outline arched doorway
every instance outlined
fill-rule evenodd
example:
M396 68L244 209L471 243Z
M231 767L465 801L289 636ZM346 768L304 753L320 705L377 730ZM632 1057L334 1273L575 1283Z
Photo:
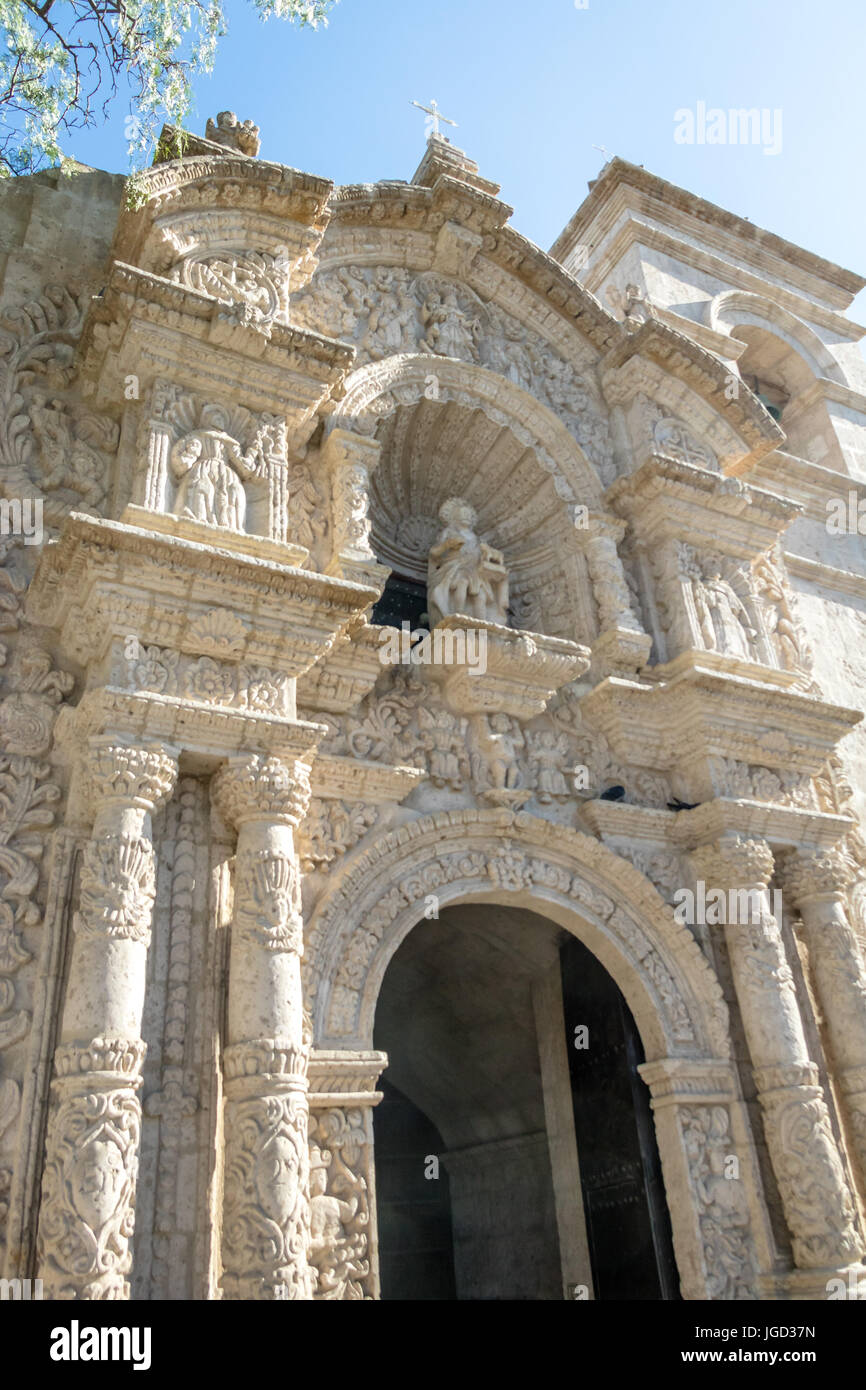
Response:
M439 921L451 906L523 910L547 932L558 928L584 945L620 990L638 1030L646 1059L638 1070L651 1095L653 1129L661 1160L667 1210L672 1224L679 1288L683 1298L752 1297L759 1259L766 1260L765 1223L755 1152L733 1062L727 1013L718 982L694 938L637 868L593 837L539 817L497 809L468 808L410 818L388 830L356 857L319 901L307 924L304 972L313 1025L312 1093L317 1110L331 1107L345 1125L357 1123L363 1150L353 1161L365 1205L369 1199L369 1297L379 1297L373 1117L379 1097L374 1082L391 1060L374 1045L380 995L390 964L407 939ZM733 1215L716 1208L717 1165L733 1154L741 1172ZM578 1200L579 1175L555 1185L555 1201ZM586 1255L578 1278L576 1257L566 1244L570 1284L590 1283ZM557 1127L546 1124L548 1138L565 1133L561 1104ZM446 1150L457 1148L443 1132Z
M527 909L478 903L452 905L436 920L420 922L407 936L386 970L376 1010L374 1046L390 1055L382 1105L374 1116L382 1298L544 1299L583 1296L607 1299L676 1297L678 1285L647 1089L636 1071L644 1057L630 1013L614 981L578 940L551 921Z

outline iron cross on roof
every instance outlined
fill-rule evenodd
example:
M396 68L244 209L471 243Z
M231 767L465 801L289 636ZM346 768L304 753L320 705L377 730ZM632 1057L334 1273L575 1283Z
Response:
M423 111L432 118L432 133L437 136L440 134L439 126L440 120L453 127L457 128L457 123L441 114L435 99L432 99L429 107L415 101L410 102L412 105Z

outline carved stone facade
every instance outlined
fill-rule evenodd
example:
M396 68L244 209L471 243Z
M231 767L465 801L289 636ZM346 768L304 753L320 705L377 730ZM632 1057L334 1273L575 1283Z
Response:
M385 1295L380 1234L391 1230L376 1171L381 1076L405 1076L401 1046L376 1042L391 961L422 923L485 909L520 927L503 978L546 965L576 936L620 990L644 1048L634 1085L647 1088L681 1294L690 1299L823 1298L831 1279L866 1273L866 735L861 730L866 668L857 658L866 568L859 532L838 537L824 524L830 501L862 493L866 453L866 373L843 309L864 281L616 159L608 164L548 257L513 230L497 187L447 141L433 135L413 181L345 186L258 159L258 128L224 111L173 160L170 130L133 212L112 180L81 172L58 213L56 259L35 265L13 197L0 198L7 257L0 316L0 806L0 1275L41 1278L50 1297L366 1301ZM551 1118L574 1099L555 1067L564 986L558 973L535 1013L546 1119L472 1144L458 1128L442 1151L457 1222L509 1165L528 1202L551 1181L552 1283L567 1296L583 1257L564 1234L583 1180ZM777 423L745 382L776 370L790 398ZM95 236L82 246L63 223L77 197L94 199ZM430 1095L447 1093L438 1056L426 1058Z

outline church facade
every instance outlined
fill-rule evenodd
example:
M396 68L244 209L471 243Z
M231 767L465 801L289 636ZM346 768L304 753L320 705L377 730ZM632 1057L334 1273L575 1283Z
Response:
M122 179L93 171L17 179L2 189L0 727L0 1273L65 1299L687 1298L780 1300L855 1296L866 1273L866 735L866 564L859 522L866 491L866 370L846 308L866 281L628 163L609 161L548 255L518 233L496 186L459 149L434 134L413 180L346 186L259 159L256 128L223 112L203 138L169 130L131 205Z

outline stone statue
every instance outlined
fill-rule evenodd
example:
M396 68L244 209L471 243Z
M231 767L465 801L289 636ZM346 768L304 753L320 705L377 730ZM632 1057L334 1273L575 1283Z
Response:
M710 561L701 579L693 579L692 583L700 632L706 648L752 661L756 659L751 644L756 635L749 613L728 580L722 576L720 562Z
M237 115L230 111L218 112L216 123L209 116L206 126L205 138L242 154L252 157L257 155L260 147L259 128L251 120L239 121Z
M210 420L213 427L203 427L185 435L173 445L170 457L172 473L179 482L173 510L177 515L201 522L243 532L246 507L246 493L241 479L253 476L255 470L237 442L223 427L227 421L224 413L216 406L202 414L204 426Z
M508 577L502 553L480 540L476 533L477 515L473 507L462 498L450 498L441 506L438 517L444 529L428 555L428 608L434 625L447 615L460 614L504 625L507 621L508 595Z

